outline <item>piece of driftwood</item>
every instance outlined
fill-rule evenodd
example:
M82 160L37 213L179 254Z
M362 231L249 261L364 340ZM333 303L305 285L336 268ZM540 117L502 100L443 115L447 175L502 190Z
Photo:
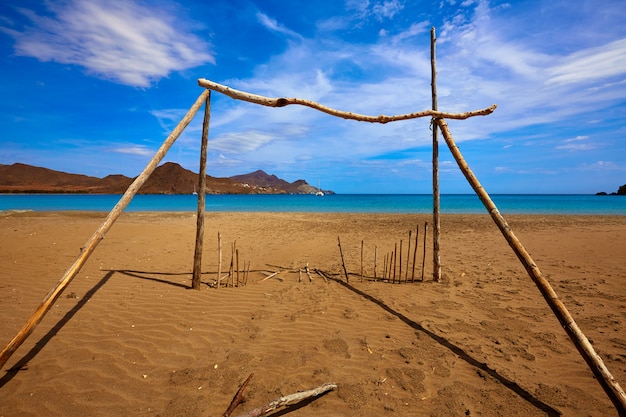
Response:
M204 226L206 191L206 167L208 140L208 136L210 117L210 93L205 100L205 109L202 134L201 139L201 145L198 180L198 184L197 221L192 280L192 288L198 290L200 289L202 274L202 257L204 237Z
M338 237L338 245L339 247L342 264L346 279L346 283L349 283L349 278L346 266L345 267L345 263L343 253L339 236Z
M156 168L173 144L193 118L208 96L208 90L204 90L183 118L166 139L142 172L131 184L100 226L83 246L81 252L74 262L67 270L55 286L50 290L36 310L17 334L0 353L0 369L4 366L10 357L32 332L62 293L79 272L87 260L129 203Z
M313 282L313 279L310 272L308 262L305 267L305 271L308 277L310 282Z
M433 280L437 283L441 277L440 250L440 200L438 156L439 152L437 123L432 123L432 166L433 188ZM431 81L432 103L432 108L435 112L438 108L438 103L436 83L436 41L435 28L431 27Z
M320 270L316 268L315 271L317 274L321 276L324 280L324 281L328 283L328 278L323 271Z
M315 388L308 390L284 396L272 401L265 405L257 408L246 413L238 415L237 417L259 417L264 415L281 407L296 403L309 398L316 397L320 395L333 390L337 388L337 385L333 383L326 383Z
M254 374L252 372L248 377L242 384L236 393L231 402L229 406L222 416L223 417L230 417L230 416L237 406L243 402L243 392L246 387L252 378Z
M265 281L277 275L280 271L276 271L278 272L275 272L269 275L260 281L261 282Z
M493 220L520 261L559 321L604 390L615 406L620 416L626 416L626 394L612 375L585 335L580 329L571 315L548 281L544 277L538 266L511 229L486 191L482 186L464 159L449 130L445 121L437 118L435 122L439 125L446 143L463 174L478 196Z
M296 98L272 98L254 94L234 89L224 85L202 78L198 80L198 85L205 88L222 93L232 98L257 104L269 107L283 107L289 105L300 105L312 108L331 115L342 118L359 121L383 124L398 121L426 117L443 117L449 119L456 119L461 120L477 116L483 116L491 114L498 107L495 104L487 108L461 113L451 113L428 110L404 114L390 116L384 115L375 116L358 114L356 113L337 110L306 99Z

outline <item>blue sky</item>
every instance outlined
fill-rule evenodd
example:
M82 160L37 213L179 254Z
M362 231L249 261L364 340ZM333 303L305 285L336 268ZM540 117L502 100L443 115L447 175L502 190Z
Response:
M491 116L447 122L464 156L489 193L588 193L615 191L626 179L626 4L622 0L426 1L390 0L200 0L196 1L76 0L59 1L5 0L0 6L0 164L19 162L100 177L113 173L136 177L201 92L196 79L205 78L234 88L272 97L300 97L342 110L372 115L408 113L430 108L430 27L436 27L439 109L453 113L499 105ZM305 107L266 108L213 93L207 173L224 178L261 169L292 182L299 178L339 193L431 193L431 135L428 118L380 125L338 119ZM198 171L202 116L201 111L164 159ZM472 192L440 138L441 193L467 193Z

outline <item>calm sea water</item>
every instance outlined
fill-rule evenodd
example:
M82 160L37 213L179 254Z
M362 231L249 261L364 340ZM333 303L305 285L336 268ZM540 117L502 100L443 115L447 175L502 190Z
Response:
M206 210L221 212L229 211L250 212L336 212L359 213L432 213L432 195L404 195L372 194L362 195L342 194L319 197L311 195L206 195ZM501 213L522 214L582 214L605 215L626 215L626 196L566 195L491 195ZM71 210L109 212L120 199L120 195L27 194L26 194L0 194L0 211L11 210L55 211ZM137 195L132 201L126 211L188 211L195 212L197 208L197 197L193 195ZM441 195L441 213L461 214L484 213L485 209L476 195Z

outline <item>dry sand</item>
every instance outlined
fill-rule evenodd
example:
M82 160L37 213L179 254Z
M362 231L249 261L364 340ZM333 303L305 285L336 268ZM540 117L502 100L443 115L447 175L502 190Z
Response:
M246 286L215 289L203 284L201 291L189 290L195 235L194 214L130 213L121 217L46 317L8 362L0 377L0 416L221 416L246 376L255 373L234 415L247 412L273 399L333 381L338 389L310 402L286 410L292 416L533 416L562 414L569 416L611 416L617 413L488 215L447 215L442 218L441 254L443 282L432 283L431 242L428 246L425 282L394 284L360 279L360 246L364 240L365 275L373 276L374 245L378 247L378 276L382 274L383 257L402 239L406 252L409 231L420 225L416 275L421 278L422 228L430 216L406 215L207 213L203 282L213 283L217 268L217 231L223 235L224 269L229 268L231 243L236 240L241 268L250 261L251 270ZM626 383L626 216L511 216L506 218L623 388ZM102 222L105 214L83 213L16 213L0 217L0 345L8 343L79 254L80 248ZM304 275L299 283L299 268L321 269L345 281L336 237L340 236L351 285ZM268 272L284 271L265 281ZM407 272L404 252L402 277Z

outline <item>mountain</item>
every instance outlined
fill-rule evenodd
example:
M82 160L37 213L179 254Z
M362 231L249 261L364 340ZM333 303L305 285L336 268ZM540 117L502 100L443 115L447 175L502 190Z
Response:
M279 178L274 175L270 175L261 170L248 174L233 176L230 179L248 186L254 189L267 190L282 190L286 193L291 194L314 194L318 189L310 185L304 180L298 180L292 183L288 183L288 182ZM332 191L328 191L328 193L332 193Z
M77 174L72 174L19 163L9 165L0 165L0 193L79 193L102 194L122 194L135 179L117 174L100 178ZM317 189L309 185L303 179L291 183L260 170L249 174L240 175L228 178L219 178L206 175L206 193L211 194L313 194ZM195 191L198 181L198 175L175 163L168 162L156 168L152 174L139 191L140 194L190 194Z

